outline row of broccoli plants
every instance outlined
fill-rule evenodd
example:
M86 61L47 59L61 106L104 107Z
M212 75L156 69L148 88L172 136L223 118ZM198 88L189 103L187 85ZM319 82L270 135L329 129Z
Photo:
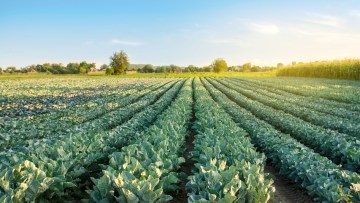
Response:
M316 102L309 100L305 97L292 94L287 94L279 90L271 88L263 87L259 85L252 83L237 80L234 78L228 78L229 82L230 81L236 82L236 85L239 86L245 87L245 88L258 93L272 98L277 99L294 104L300 106L304 107L320 112L340 117L349 119L353 121L360 121L360 115L358 112L349 110L348 109L330 106L317 101Z
M283 134L275 129L268 123L259 119L250 112L240 107L235 101L240 101L242 97L234 91L215 83L210 84L209 82L204 80L204 84L213 97L232 117L238 124L248 132L253 142L262 149L271 164L278 169L280 174L295 182L298 186L307 190L308 194L314 197L317 202L360 202L360 177L357 173L344 170L339 166L305 146L287 134Z
M102 91L107 91L102 88L88 88L80 90L75 90L72 88L61 88L61 91L57 88L51 88L46 89L43 87L39 88L40 85L29 86L28 84L23 84L24 86L16 88L12 87L2 87L0 92L2 93L0 97L0 117L15 118L21 118L33 116L37 116L46 113L51 112L54 110L66 108L82 103L94 98ZM15 86L14 82L7 81L7 83L10 83Z
M285 92L305 97L315 102L320 102L325 104L343 108L355 111L360 111L360 104L350 103L345 100L346 101L340 100L332 100L332 98L326 97L330 94L334 94L331 92L325 91L325 94L320 94L319 90L315 91L316 90L303 90L298 88L294 88L288 85L292 83L288 81L286 82L282 82L276 79L273 79L269 81L251 79L245 78L247 79L240 79L243 81L249 81L256 84L263 86L261 87L266 87L278 89ZM354 97L354 95L350 94L346 97Z
M194 143L194 149L191 153L196 162L193 175L189 177L189 181L186 186L189 192L188 202L267 202L273 194L275 189L272 185L272 181L264 172L265 158L264 154L258 153L244 130L238 127L236 123L232 121L229 115L217 105L203 86L197 77L194 84L195 88L195 112L196 120L194 127L197 132Z
M121 98L117 102L121 103L121 107L106 113L106 110L102 110L103 114L96 118L90 119L86 122L77 124L60 121L56 119L49 122L47 126L37 129L37 125L29 124L35 129L29 129L15 133L11 132L7 133L1 133L0 135L3 139L0 140L1 145L1 149L11 148L12 151L19 151L19 149L33 147L34 144L40 144L46 141L56 139L68 134L77 133L98 132L114 127L119 124L119 111L123 111L122 107L127 107L127 105L135 105L134 111L135 110L139 111L150 103L156 100L156 96L161 96L173 83L162 85L154 86L135 94ZM83 110L82 115L88 115L95 112Z
M348 80L343 81L339 80L336 81L331 85L323 81L317 79L303 80L295 80L292 78L281 78L280 80L266 79L262 80L265 82L269 82L276 85L288 84L284 87L296 91L303 95L308 96L324 98L336 101L355 104L360 104L360 93L358 83L354 83Z
M28 84L24 84L24 87L14 88L5 87L5 94L2 88L0 99L0 117L6 121L14 119L25 119L31 117L36 117L45 114L64 109L71 108L75 106L95 99L105 92L116 90L112 88L101 87L85 88L81 89L75 89L71 87L58 89L53 87L47 87L47 84L42 84L38 85L30 83ZM58 81L54 80L55 84Z
M59 119L63 122L62 120L68 117L70 118L76 115L74 112L79 111L81 116L81 112L91 110L94 106L98 106L104 104L116 104L115 101L130 94L138 92L145 85L137 85L132 87L129 86L125 87L121 87L116 90L111 90L105 89L101 94L97 94L96 97L91 99L91 100L79 103L74 106L67 108L58 109L48 113L35 116L25 117L11 118L4 119L4 121L0 124L2 128L0 132L16 132L20 130L29 127L23 123L27 122L38 125L42 128L47 125L42 124L50 121L49 120ZM116 105L108 105L108 107L104 105L102 109L107 108L116 107ZM68 120L78 120L74 118ZM54 97L55 99L58 97Z
M240 83L236 83L228 80L218 80L225 84L231 87L235 90L246 96L259 102L274 108L288 113L300 118L304 120L323 127L339 131L355 137L360 138L360 123L358 122L324 113L319 112L291 103L285 101L282 98L278 99L270 97L261 93L258 93L252 89L249 89L245 86Z
M153 103L170 89L171 89L174 84L169 84L151 93L146 95L138 101L116 111L116 114L113 114L112 117L102 117L96 120L91 121L87 128L75 128L71 130L65 134L54 135L53 137L50 136L47 138L36 140L32 143L26 146L19 147L15 149L0 151L0 169L6 168L8 166L12 166L18 163L20 157L26 157L27 154L31 153L35 153L36 150L40 149L45 146L51 146L55 143L62 143L67 144L62 140L74 140L75 144L77 139L81 140L84 138L92 138L97 133L102 136L116 130L123 123L131 119L134 115ZM113 122L114 126L113 128L105 128L109 122Z
M151 124L152 120L168 106L176 95L184 82L178 82L160 98L153 104L149 106L143 111L137 114L130 109L125 113L130 113L132 118L123 124L110 131L94 134L90 132L83 134L75 134L64 139L59 140L51 145L44 144L30 153L26 154L17 154L17 160L11 160L16 164L1 171L0 174L1 183L0 188L0 200L13 202L44 201L53 201L71 196L77 193L71 193L78 191L81 185L87 184L87 180L95 173L100 170L99 164L106 163L108 155L122 147L126 146L130 139L134 136L136 132L142 130Z
M147 82L153 82L153 80L136 79L128 80L130 79L118 80L110 79L106 80L96 79L81 79L81 80L74 78L58 79L49 79L25 80L8 80L0 85L0 107L3 111L0 112L0 117L4 116L11 111L18 115L13 116L18 117L38 115L40 113L50 111L53 109L70 107L82 101L88 97L95 96L107 91L112 91L125 86L132 86L136 84L144 84ZM13 117L10 114L6 116Z
M300 104L308 108L312 108L316 110L321 112L328 113L353 120L357 120L359 116L357 116L360 109L360 104L359 106L351 104L333 101L324 99L305 96L294 94L274 87L263 85L257 81L250 81L246 79L242 78L228 78L234 81L241 82L242 84L246 84L253 87L258 87L258 90L265 90L269 93L273 93L276 95L282 96L286 98L294 98L295 100L304 101ZM328 109L328 111L325 110Z
M73 107L80 104L90 101L97 98L101 93L99 89L93 89L95 90L65 91L60 94L48 95L44 96L40 95L36 97L28 97L25 95L19 100L8 102L0 102L0 116L7 120L14 119L25 119L29 117L34 117L60 110ZM103 91L108 91L104 89Z
M0 122L16 119L25 119L29 117L33 118L43 115L41 114L51 113L55 111L64 110L86 102L105 94L117 93L122 89L128 89L134 86L143 85L150 83L169 81L171 79L131 79L109 78L84 79L72 78L68 78L66 79L50 79L44 80L40 79L34 80L8 80L0 85Z
M83 123L89 120L95 119L103 115L124 106L119 102L127 97L132 97L135 101L139 96L144 95L148 92L161 85L159 84L151 86L152 85L146 86L142 85L120 89L111 93L108 92L98 96L96 99L76 106L72 108L58 110L50 113L38 116L18 119L12 119L6 122L2 123L2 129L0 133L9 133L13 135L23 135L32 130L39 131L39 133L44 134L43 130L47 133L60 131L68 128L74 125ZM127 100L126 102L131 102L131 100Z
M240 95L236 99L237 103L250 111L259 118L264 120L284 132L289 134L321 154L326 156L332 160L337 164L343 164L345 169L353 171L360 171L360 144L358 140L351 136L317 126L302 120L287 113L280 111L274 109L254 100L249 99L233 89L228 85L224 85L214 80L210 80L211 83L222 89L226 89L234 94Z
M120 133L126 133L128 128L141 126L143 123L137 124L140 122L151 122L146 116L143 119L141 116L147 115L149 111L151 112L152 107L148 107L155 102L158 105L151 105L154 106L159 106L164 99L164 97L174 93L180 84L182 82L174 84L169 84L144 96L143 98L136 102L118 110L112 117L104 118L106 119L101 118L102 123L98 120L92 124L88 128L74 129L65 134L62 134L37 141L26 147L24 146L15 150L7 150L0 152L0 169L17 164L21 158L24 161L29 153L34 153L41 154L44 147L52 147L54 144L57 145L67 144L67 141L62 140L74 140L73 143L79 143L75 140L81 140L86 137L90 138L95 137L113 137ZM107 125L110 121L116 122L116 126L109 128L101 128ZM153 117L156 114L152 114Z
M109 165L103 170L103 174L99 179L92 178L95 185L92 190L87 191L91 198L88 202L145 202L149 203L156 202L163 202L173 199L168 193L178 189L176 185L179 181L177 171L185 160L181 155L184 148L185 138L188 134L188 127L192 112L192 94L191 79L188 79L180 91L177 97L172 103L158 118L152 126L135 136L131 145L122 148L120 152L115 152L109 156L110 160Z

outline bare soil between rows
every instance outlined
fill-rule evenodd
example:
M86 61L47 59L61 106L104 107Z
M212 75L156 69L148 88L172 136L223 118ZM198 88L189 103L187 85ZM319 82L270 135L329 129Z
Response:
M305 190L300 188L295 184L289 180L283 177L278 173L274 167L270 166L266 166L265 168L265 172L271 174L274 180L274 185L276 190L275 193L274 197L268 202L271 203L312 203L314 202L312 198L307 194Z

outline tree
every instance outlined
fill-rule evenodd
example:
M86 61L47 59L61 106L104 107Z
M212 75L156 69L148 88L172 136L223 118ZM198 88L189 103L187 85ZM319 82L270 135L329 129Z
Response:
M20 71L23 73L33 72L37 72L37 70L36 65L30 65L28 66L27 66L21 69Z
M229 69L227 71L231 72L235 72L237 67L235 66L231 66L227 68Z
M253 72L260 72L261 70L262 69L258 66L254 66L250 68L250 71Z
M15 72L16 70L16 68L12 66L8 67L7 67L6 71L7 73L11 73L11 74Z
M170 65L168 71L169 69L169 72L173 73L177 73L182 72L182 71L181 67L173 64Z
M45 72L43 65L39 64L37 64L36 67L36 71L39 72Z
M105 64L104 64L100 66L100 71L104 71L108 69L109 67L109 65Z
M200 72L211 72L211 67L209 66L205 66L201 68L200 67Z
M114 69L112 68L107 68L106 71L106 75L113 75L114 73Z
M157 68L156 66L155 72L158 73L167 73L168 67L166 66L158 66Z
M90 64L85 61L84 61L80 63L79 66L79 72L83 74L90 72L90 70L96 67L96 64L94 63L90 63Z
M87 67L80 66L79 71L81 74L84 74L88 72L89 71L85 68Z
M142 72L145 73L153 73L154 72L154 68L153 65L149 64L147 64L142 68Z
M67 71L69 71L71 73L80 73L80 67L79 63L70 63L65 67L67 67Z
M226 70L227 70L227 64L225 60L223 59L216 59L213 63L212 65L213 71L217 73L222 72Z
M50 63L49 63L45 63L42 65L44 72L51 72L51 68L52 70L51 65Z
M4 73L3 72L3 70L0 66L0 74Z
M51 63L51 69L49 71L54 74L62 74L66 73L66 70L61 63L55 64L57 63L53 63L52 65Z
M277 69L278 68L284 67L284 64L282 63L278 63L277 65Z
M119 51L121 52L116 52L110 57L111 61L110 66L114 69L114 73L112 73L116 75L123 74L126 69L130 65L128 56L127 55L124 51Z
M252 64L250 63L245 63L245 65L244 63L240 69L240 72L249 72L251 70Z
M185 72L196 72L197 67L196 67L193 65L189 65L189 66L185 68Z

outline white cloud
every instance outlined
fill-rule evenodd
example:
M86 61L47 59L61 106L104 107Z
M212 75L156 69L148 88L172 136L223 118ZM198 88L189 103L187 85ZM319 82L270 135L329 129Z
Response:
M340 27L342 23L342 20L339 18L334 16L318 14L309 14L308 17L309 18L303 19L303 21L308 23L320 25L325 26L336 27Z
M111 44L118 45L123 45L134 46L138 46L143 45L143 43L135 41L129 41L125 40L113 39L112 41L111 39Z
M268 23L250 23L250 29L253 31L264 34L277 34L279 31L279 29L277 25Z

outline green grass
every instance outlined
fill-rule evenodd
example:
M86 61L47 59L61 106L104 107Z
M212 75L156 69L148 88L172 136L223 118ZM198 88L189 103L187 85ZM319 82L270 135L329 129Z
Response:
M179 78L202 77L229 77L233 76L246 77L268 77L275 76L277 72L230 72L216 73L210 72L188 73L134 73L123 75L117 75L107 76L104 72L95 72L87 74L60 74L56 75L52 74L36 73L30 73L4 74L0 75L0 80L23 79L49 78L87 78L91 77L91 78L95 77L124 78Z

